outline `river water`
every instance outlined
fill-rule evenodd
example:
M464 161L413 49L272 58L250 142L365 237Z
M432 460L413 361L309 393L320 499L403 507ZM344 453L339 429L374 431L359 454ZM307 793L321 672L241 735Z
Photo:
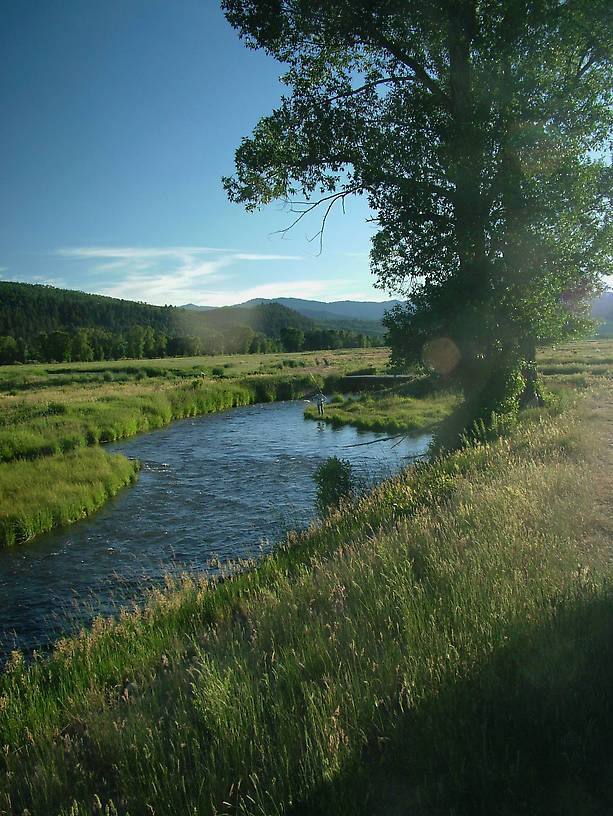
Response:
M48 649L53 640L98 614L111 614L119 605L138 601L146 587L187 569L209 569L211 557L223 561L256 555L283 539L285 531L306 526L314 519L315 485L312 477L318 464L333 455L350 461L358 478L370 483L396 472L404 465L425 453L430 436L407 439L395 446L389 441L363 445L386 434L362 433L348 426L340 429L303 418L303 401L255 405L174 423L162 429L108 447L142 463L138 484L126 489L88 519L43 536L27 544L0 551L0 659L15 647L27 654Z

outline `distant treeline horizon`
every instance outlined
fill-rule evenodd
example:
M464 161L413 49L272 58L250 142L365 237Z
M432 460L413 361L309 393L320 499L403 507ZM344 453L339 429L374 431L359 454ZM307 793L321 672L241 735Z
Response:
M371 335L370 325L365 332L342 328L318 327L313 320L277 303L268 303L245 307L226 307L202 312L170 306L163 307L36 284L0 282L0 364L35 362L75 362L244 353L266 353L378 346L383 345L383 338Z

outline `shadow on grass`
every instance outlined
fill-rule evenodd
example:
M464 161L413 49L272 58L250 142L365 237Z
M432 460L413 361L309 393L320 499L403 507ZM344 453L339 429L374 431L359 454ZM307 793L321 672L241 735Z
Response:
M431 457L435 457L457 449L461 444L461 436L466 430L471 421L471 412L466 402L461 401L448 416L443 419L438 425L434 433L429 452Z
M610 736L613 730L613 589L604 591L583 590L581 596L552 610L551 623L540 628L519 624L508 642L472 669L456 668L413 708L399 715L393 732L371 742L356 766L328 783L292 811L293 815L346 813L397 816L424 814L435 816L493 816L596 816L613 813L613 750Z

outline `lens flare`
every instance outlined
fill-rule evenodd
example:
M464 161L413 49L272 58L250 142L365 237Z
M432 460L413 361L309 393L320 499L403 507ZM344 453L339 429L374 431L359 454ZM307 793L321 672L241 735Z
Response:
M450 374L455 368L460 360L461 356L460 352L456 344L450 339L446 337L442 337L431 341L424 345L422 353L422 359L425 365L433 369L438 373L444 375Z

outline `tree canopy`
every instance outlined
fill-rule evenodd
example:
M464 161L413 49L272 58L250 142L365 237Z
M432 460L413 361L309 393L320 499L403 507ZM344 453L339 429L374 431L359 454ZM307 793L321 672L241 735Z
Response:
M400 365L432 356L432 347L452 349L445 363L477 399L506 371L530 370L537 345L569 337L586 330L586 302L598 291L602 274L611 274L611 168L605 156L611 145L613 100L611 72L613 8L607 0L234 0L222 0L226 16L252 48L263 48L283 64L287 93L278 109L261 119L250 138L244 138L236 153L236 175L223 180L230 198L252 210L275 199L304 200L302 211L323 206L323 227L330 208L350 194L366 194L378 228L372 244L371 261L379 286L405 295L408 303L386 318L394 361Z

